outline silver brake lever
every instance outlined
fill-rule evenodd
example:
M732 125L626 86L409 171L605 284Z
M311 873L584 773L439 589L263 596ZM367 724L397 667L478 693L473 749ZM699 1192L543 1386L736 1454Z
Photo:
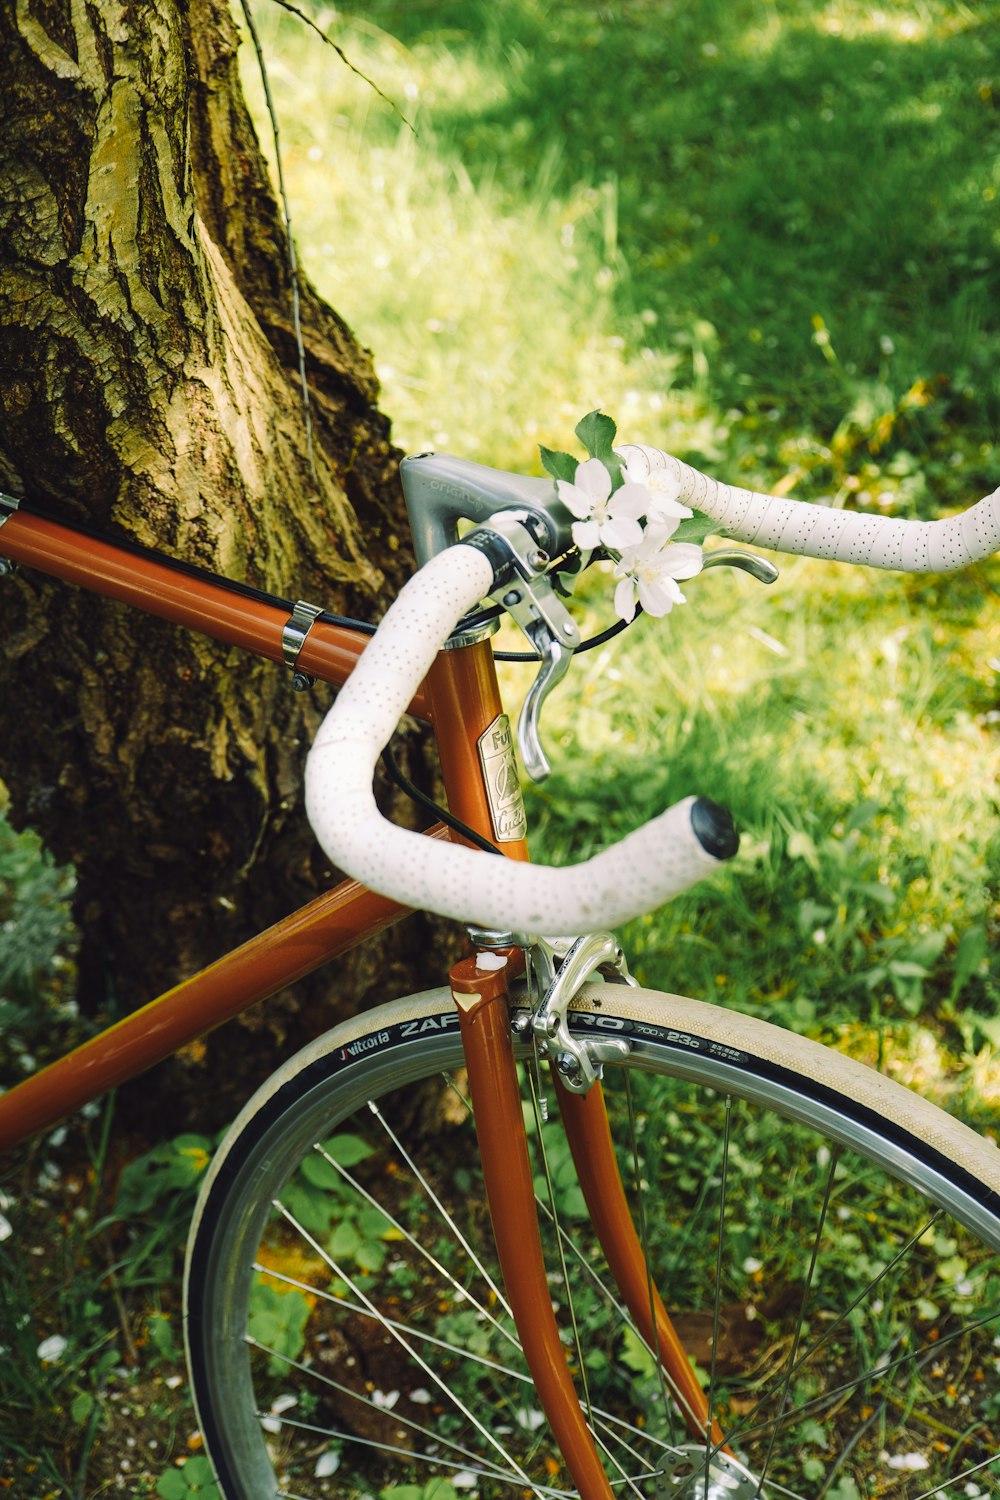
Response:
M573 653L542 624L527 627L525 633L540 658L540 667L524 701L518 722L517 733L522 759L528 775L536 782L544 779L550 774L551 766L540 741L540 714L545 698L564 676L569 666Z
M716 566L731 566L747 572L758 581L768 585L774 583L780 575L776 566L768 560L736 548L720 547L703 553L703 571Z
M545 779L552 770L540 740L540 715L544 700L565 674L580 639L578 627L554 591L545 571L550 558L528 526L532 518L512 511L492 516L488 529L505 543L511 565L506 579L490 596L508 611L539 658L539 670L524 702L517 728L519 746L525 770L535 782Z

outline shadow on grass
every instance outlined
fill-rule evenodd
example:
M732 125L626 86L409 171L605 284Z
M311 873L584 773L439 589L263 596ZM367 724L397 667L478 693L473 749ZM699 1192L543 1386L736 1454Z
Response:
M435 129L474 177L488 174L514 195L530 190L540 162L560 162L552 182L557 195L583 180L596 188L595 221L623 314L645 313L650 340L691 349L691 378L707 377L718 405L771 406L830 431L855 397L857 379L881 379L901 396L917 381L947 377L948 400L939 420L961 418L985 440L994 436L1000 415L996 368L1000 326L1000 264L998 222L1000 127L1000 4L987 0L974 9L932 4L925 25L905 7L887 3L879 26L867 5L832 7L802 0L760 6L747 0L617 0L601 6L532 0L434 5L375 0L364 13L413 48L431 44L487 56L503 84L486 103L464 99L435 105Z

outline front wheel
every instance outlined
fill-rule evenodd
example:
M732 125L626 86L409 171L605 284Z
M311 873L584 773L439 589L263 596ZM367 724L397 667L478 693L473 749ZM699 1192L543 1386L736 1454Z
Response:
M961 1497L1000 1492L1000 1150L925 1101L856 1062L757 1020L668 994L596 984L574 1003L572 1031L621 1037L631 1047L624 1065L604 1070L608 1111L650 1267L738 1463L690 1439L645 1344L618 1300L590 1228L556 1111L546 1120L535 1063L517 1042L553 1302L585 1410L615 1490L629 1496L831 1497ZM205 1441L225 1500L379 1496L381 1500L455 1500L455 1496L559 1496L573 1493L527 1373L494 1262L453 1000L446 988L398 1001L345 1023L290 1061L253 1098L218 1151L195 1212L185 1280L186 1333L193 1392Z

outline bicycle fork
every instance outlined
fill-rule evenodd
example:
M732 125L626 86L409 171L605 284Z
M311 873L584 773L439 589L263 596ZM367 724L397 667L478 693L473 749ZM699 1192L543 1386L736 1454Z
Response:
M528 1365L540 1402L582 1500L613 1500L614 1494L575 1389L553 1309L542 1249L510 1027L508 983L516 975L520 950L507 950L504 968L479 969L476 958L464 959L451 970L451 988L457 1006L488 1201L502 1275ZM571 1093L556 1080L559 1103L582 1190L610 1270L639 1331L657 1357L664 1379L694 1440L722 1446L725 1442L666 1310L651 1281L620 1177L599 1082L584 1095Z

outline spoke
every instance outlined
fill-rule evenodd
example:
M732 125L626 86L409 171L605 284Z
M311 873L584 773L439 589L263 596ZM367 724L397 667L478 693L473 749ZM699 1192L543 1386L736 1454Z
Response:
M301 1433L315 1433L315 1437L326 1437L348 1443L359 1443L389 1454L407 1454L426 1463L450 1464L453 1469L475 1469L479 1473L487 1473L495 1479L511 1479L510 1473L494 1464L484 1463L483 1458L451 1439L409 1420L395 1410L389 1412L358 1392L326 1376L317 1376L321 1382L353 1400L371 1412L375 1412L427 1439L433 1448L449 1448L471 1462L467 1464L436 1454L423 1454L369 1437L361 1437L353 1431L341 1431L335 1427L322 1427L294 1416L274 1416L269 1412L259 1412L255 1415L264 1427L272 1419L280 1427L290 1427ZM292 1368L316 1378L316 1371L294 1359L289 1359L255 1340L246 1340L252 1347ZM511 1484L520 1484L519 1480L511 1480Z
M663 1408L671 1441L674 1436L675 1410L684 1407L692 1417L688 1403L680 1392L676 1391L668 1383L660 1348L651 1260L648 1224L645 1212L645 1199L638 1147L635 1107L630 1073L623 1069L624 1090L628 1117L633 1189L636 1206L637 1230L645 1267L648 1305L655 1346L651 1347L628 1318L630 1326L654 1360Z
M309 1284L256 1262L252 1268L261 1274L318 1299L335 1305L355 1314L372 1319L398 1337L403 1335L420 1340L454 1356L484 1367L497 1374L530 1384L531 1378L527 1371L519 1371L485 1355L476 1353L423 1330L392 1319L377 1310L373 1312L369 1306L338 1296L326 1289Z
M466 1463L434 1453L422 1453L332 1427L321 1427L298 1418L282 1415L273 1419L282 1426L321 1437L370 1447L381 1453L403 1457L408 1460L448 1467L457 1472L467 1472L522 1488L523 1482L457 1443L407 1419L393 1410L390 1419L410 1428L438 1444L468 1457L472 1462ZM248 1338L247 1343L262 1352L317 1379L354 1399L371 1410L390 1415L358 1393L318 1373L312 1368L282 1355L256 1340ZM640 1469L633 1477L620 1472L620 1478L610 1480L612 1487L628 1486L633 1489L646 1479L655 1478L658 1471L632 1449L623 1444ZM574 1493L548 1486L533 1485L534 1494L545 1497L563 1497L567 1500ZM256 1415L263 1424L269 1420L271 1413L258 1411Z
M574 1296L570 1284L563 1242L563 1233L557 1210L554 1186L543 1136L543 1122L535 1076L528 1070L529 1083L536 1129L536 1138L544 1172L549 1202L549 1216L556 1229L556 1243L558 1254L560 1279L569 1313L572 1337L584 1395L584 1408L587 1428L609 1463L625 1483L638 1494L635 1483L626 1473L621 1463L600 1434L590 1393L587 1369L578 1326ZM623 1442L626 1451L631 1452Z
M904 1244L889 1263L870 1281L854 1299L823 1331L821 1335L804 1350L790 1370L788 1376L793 1377L848 1320L851 1315L910 1253L942 1216L941 1210L937 1210ZM767 1423L756 1427L743 1426L737 1433L729 1435L733 1442L767 1431ZM745 1415L747 1421L751 1421L770 1399L764 1394ZM859 1384L873 1375L882 1375L890 1365L875 1372L867 1370L851 1384ZM848 1388L842 1387L834 1392L828 1392L811 1403L822 1402ZM954 1336L950 1335L934 1347L939 1348ZM958 1333L975 1330L979 1322ZM799 1415L807 1409L801 1405L794 1414ZM997 1314L992 1314L981 1322L988 1321ZM901 1356L900 1362L909 1356Z
M275 1199L274 1206L331 1269L335 1275L346 1284L383 1327L391 1334L464 1417L501 1456L530 1489L535 1489L532 1481L464 1402L460 1401L451 1389L419 1354L398 1329L393 1328L368 1297L282 1204Z
M869 1381L882 1381L890 1372L911 1361L919 1361L919 1368L938 1356L942 1349L971 1333L996 1321L1000 1314L1000 1308L935 1341L930 1348L919 1351L909 1351L875 1369L867 1370L838 1386L832 1388L787 1412L751 1427L744 1427L729 1435L730 1443L744 1442L769 1432L773 1427L817 1412ZM754 1414L764 1404L761 1400L754 1409Z
M245 1343L285 1365L308 1376L310 1381L324 1385L348 1397L360 1406L386 1417L401 1427L405 1427L428 1439L433 1446L451 1449L476 1465L483 1467L482 1457L455 1440L430 1429L396 1411L380 1407L373 1399L319 1371L314 1367L284 1355L247 1334ZM350 1433L342 1433L332 1428L322 1428L305 1423L299 1419L275 1415L272 1420L283 1425L305 1428L318 1434L355 1441L366 1441ZM388 1451L402 1451L369 1439L377 1447L385 1446ZM271 1413L258 1413L259 1420L266 1423ZM496 1473L502 1476L504 1472L496 1468ZM466 1465L456 1464L460 1469Z
M915 1500L929 1500L933 1496L939 1494L946 1489L981 1472L990 1465L1000 1463L1000 1455L993 1455L968 1468L958 1475L950 1477L930 1490L922 1492Z
M820 1243L829 1208L836 1167L840 1157L840 1150L833 1150L830 1156L821 1208L814 1234L810 1261L799 1309L793 1342L783 1383L777 1403L778 1418L786 1406L805 1321L805 1312L813 1282L818 1259ZM772 1428L767 1449L758 1479L757 1492L759 1496L771 1460L778 1431L777 1421Z
M456 1277L359 1182L322 1147L318 1142L314 1148L328 1164L334 1168L345 1182L367 1202L379 1211L388 1222L417 1252L421 1257L457 1291L462 1299L468 1301L484 1319L490 1323L507 1341L516 1346L518 1340ZM449 1220L449 1229L454 1227Z
M588 1425L593 1431L593 1414L590 1396L588 1376L581 1343L574 1298L570 1286L561 1225L556 1204L555 1191L543 1134L543 1124L535 1073L531 1068L527 1072L535 1125L536 1139L545 1179L550 1220L556 1228L556 1243L559 1265L559 1274L569 1313L573 1343L583 1388L585 1409L588 1417ZM535 1194L536 1203L540 1195Z
M488 1370L492 1374L517 1381L524 1385L533 1384L528 1371L514 1369L484 1355L453 1344L421 1329L396 1321L355 1302L255 1262L253 1268L256 1272L289 1287L363 1317L369 1318L394 1334L403 1334L439 1349L447 1354ZM594 1407L594 1414L600 1428L610 1433L615 1429L616 1442L640 1462L644 1461L621 1433L627 1434L633 1440L637 1439L666 1455L678 1456L681 1451L677 1446L637 1427L625 1419L599 1407ZM302 1369L312 1378L327 1383L336 1384L311 1366L303 1366L285 1356L274 1355L286 1363ZM265 1348L249 1335L246 1341L256 1347Z
M368 1101L368 1108L379 1124L428 1197L434 1204L448 1228L463 1248L506 1314L512 1318L512 1312L503 1293L486 1269L450 1214L381 1112L375 1101Z
M410 1461L439 1465L453 1469L457 1473L470 1472L481 1477L511 1485L523 1491L523 1481L514 1477L511 1473L484 1463L478 1458L473 1465L461 1464L438 1456L414 1453L404 1448L358 1436L353 1433L322 1429L303 1421L282 1418L282 1425L297 1430L344 1441L373 1449L379 1453L400 1457ZM572 1492L547 1486L532 1484L532 1493L546 1500L571 1500ZM260 1419L266 1418L267 1413L257 1413ZM307 1500L306 1496L298 1500ZM289 1500L296 1499L289 1495Z

